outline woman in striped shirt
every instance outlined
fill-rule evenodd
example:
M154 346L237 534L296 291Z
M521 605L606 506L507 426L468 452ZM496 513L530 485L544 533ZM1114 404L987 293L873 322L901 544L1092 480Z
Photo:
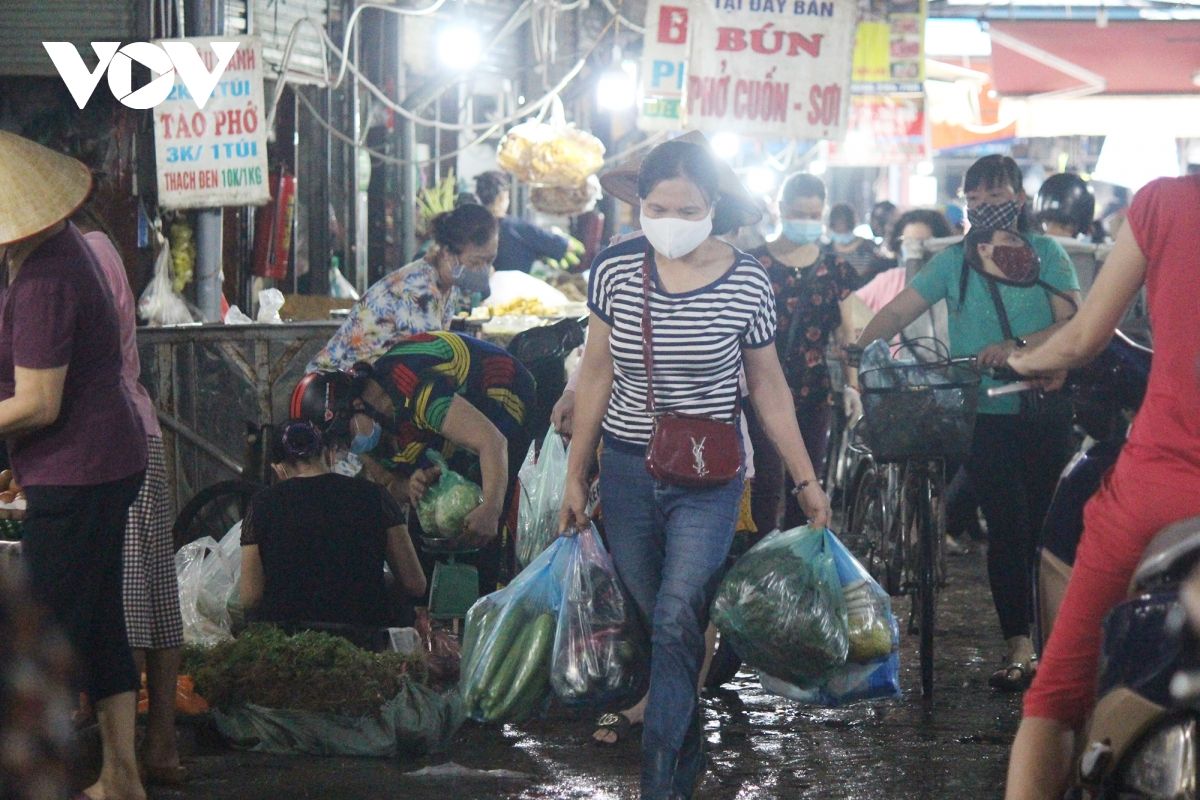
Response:
M589 334L577 390L573 440L560 527L566 531L588 524L586 479L598 440L604 435L600 490L608 538L617 570L652 632L651 682L643 733L642 798L690 797L703 766L703 739L696 688L703 655L708 611L733 536L743 484L741 477L716 487L693 489L654 482L645 468L645 454L653 422L647 407L647 372L642 353L643 264L648 260L656 409L726 419L733 418L739 405L738 375L745 369L751 401L796 484L799 502L815 525L827 525L831 510L807 455L775 347L775 305L769 280L758 262L715 237L755 221L760 213L729 170L722 171L706 144L672 140L653 149L642 163L637 176L643 235L611 247L598 256L591 272Z

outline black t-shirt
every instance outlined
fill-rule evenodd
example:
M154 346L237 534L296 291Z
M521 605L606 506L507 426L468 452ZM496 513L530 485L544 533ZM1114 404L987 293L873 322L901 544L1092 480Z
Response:
M387 625L388 611L383 571L387 529L404 523L402 508L383 488L369 481L330 473L314 477L288 479L254 496L242 526L242 545L258 545L266 581L257 617L269 622L318 622L375 627Z

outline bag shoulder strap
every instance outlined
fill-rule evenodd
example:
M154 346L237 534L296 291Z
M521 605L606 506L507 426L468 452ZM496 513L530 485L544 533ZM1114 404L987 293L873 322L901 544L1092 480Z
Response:
M648 247L644 257L641 271L643 300L641 320L643 359L647 375L646 411L654 415L656 403L653 374L653 335L650 302L652 278L650 265L653 254L652 248ZM733 408L734 421L740 420L742 397L739 375Z
M643 352L643 357L647 375L646 410L653 415L655 408L655 403L653 371L652 325L650 307L651 278L650 263L653 253L653 249L648 246L643 259L641 274L643 301L641 321Z

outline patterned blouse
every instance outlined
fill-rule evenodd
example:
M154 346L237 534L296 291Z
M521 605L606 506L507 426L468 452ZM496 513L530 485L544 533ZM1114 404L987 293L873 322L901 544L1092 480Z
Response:
M373 454L390 469L404 473L424 464L426 448L439 449L459 472L473 472L468 465L475 459L454 458L464 455L441 437L441 430L452 401L456 394L471 403L508 439L522 436L527 423L527 411L534 402L534 379L527 369L505 350L495 344L457 333L435 332L412 336L400 341L375 363L376 378L390 397L395 408L394 420L398 433L385 438L389 452Z
M310 362L306 371L346 370L359 361L374 362L400 340L414 334L447 329L456 313L466 302L458 288L454 286L446 296L437 286L437 269L422 258L384 277L370 287L360 301L353 306L348 317L330 341Z
M833 403L833 391L825 354L831 335L841 324L840 302L846 298L861 281L854 267L834 253L826 252L809 268L796 268L779 261L763 246L751 252L767 271L776 300L778 324L776 343L782 365L795 402L798 407Z

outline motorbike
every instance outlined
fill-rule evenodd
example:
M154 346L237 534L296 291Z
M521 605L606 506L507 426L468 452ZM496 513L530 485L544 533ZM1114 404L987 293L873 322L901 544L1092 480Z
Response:
M1123 446L1130 421L1140 406L1148 383L1152 350L1119 330L1106 349L1089 365L1070 374L1067 387L1073 407L1076 425L1084 434L1078 451L1063 470L1042 527L1040 555L1035 563L1034 600L1036 610L1034 632L1035 646L1040 654L1048 637L1068 582L1078 543L1083 531L1083 508L1099 488L1104 475L1116 462Z
M1174 523L1156 536L1147 548L1133 577L1129 598L1112 610L1106 619L1098 687L1098 702L1086 727L1075 786L1067 796L1073 800L1131 800L1136 799L1191 800L1200 796L1200 702L1200 673L1195 672L1199 662L1195 638L1190 634L1178 593L1183 581L1200 562L1200 517Z

